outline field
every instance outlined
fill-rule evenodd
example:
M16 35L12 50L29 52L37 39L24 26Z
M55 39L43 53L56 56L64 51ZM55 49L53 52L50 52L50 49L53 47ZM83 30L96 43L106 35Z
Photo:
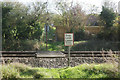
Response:
M110 63L98 64L83 64L78 66L72 67L58 68L54 68L48 69L48 68L32 67L22 64L18 63L10 63L12 64L4 65L0 68L0 71L2 71L2 78L4 78L6 80L12 80L18 78L37 78L35 79L44 78L116 78L120 77L119 75L118 77L118 65L114 63L115 64Z

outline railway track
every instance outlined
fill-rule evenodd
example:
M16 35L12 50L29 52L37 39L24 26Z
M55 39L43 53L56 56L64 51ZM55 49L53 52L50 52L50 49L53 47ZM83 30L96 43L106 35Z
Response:
M120 51L71 51L70 55L71 53L71 57L104 57L102 56L106 57L110 57L116 55L120 56L118 55L120 55ZM42 53L42 54L41 53L41 52L33 51L0 51L2 57L37 57L37 55L43 55L41 56L46 57L44 56L48 55L47 58L48 56L49 58L49 54L47 54L48 52L46 54L46 51L42 51ZM66 51L59 51L60 53L64 53L60 55L66 55L63 57L67 57L68 56L68 52ZM54 51L52 51L54 54L50 53L52 54L50 55L53 55L53 58L54 56L55 55L55 57L57 57L58 53L58 52ZM55 53L56 53L57 53L56 55Z
M64 67L68 65L68 52L66 51L0 51L1 56L0 59L0 64L5 64L17 62L19 63L23 63L28 65L28 64L34 67L40 67L53 68L57 68ZM118 56L120 55L120 51L71 51L70 65L73 67L74 66L76 66L84 63L88 63L88 64L93 63L97 63L114 62L119 62L119 61L118 57L113 57L117 55Z

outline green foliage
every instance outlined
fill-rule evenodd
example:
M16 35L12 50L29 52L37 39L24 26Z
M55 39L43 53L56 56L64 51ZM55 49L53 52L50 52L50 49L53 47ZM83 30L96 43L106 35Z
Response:
M41 45L40 41L36 40L13 40L11 41L7 40L5 44L3 41L2 46L3 44L2 50L11 51L9 50L14 51L27 51L25 50L29 51L39 49L42 44Z
M59 75L58 71L54 69L49 69L41 68L37 68L35 69L39 71L35 73L33 77L36 79L45 78L60 78Z
M120 16L118 16L116 21L117 23L116 24L118 25L114 26L117 28L117 31L118 35L117 33L119 42L120 40Z
M120 44L119 42L118 42L103 40L89 40L87 41L74 41L74 46L71 47L71 50L74 51L86 51L84 50L90 51L88 50L93 51L97 51L95 50L101 51L102 49L106 50L110 50L110 49L114 51L117 50L118 52ZM16 51L14 50L19 51L31 51L31 50L35 51L37 49L42 51L46 51L46 43L36 40L24 40L18 41L14 40L13 42L9 43L7 43L7 46L9 47L4 47L3 45L3 50L7 50L7 51L11 50ZM48 47L48 51L67 51L68 47L64 46L64 42L51 42L49 41L47 45ZM11 45L9 44L14 43Z
M46 76L42 73L38 72L35 74L34 73L34 78L37 79L44 78Z
M17 63L13 64L15 63L8 65L3 65L1 69L0 67L0 69L3 73L3 77L1 77L6 79L7 80L11 80L9 79L14 80L11 78L15 78L13 79L16 80L16 78L33 78L37 79L44 78L116 78L120 77L118 75L118 69L117 71L118 66L115 64L106 63L102 64L84 64L77 66L73 67L61 68L54 68L50 69L44 68L31 68L28 66L23 65L25 64L21 64L18 66L19 63ZM26 67L24 68L28 68L29 69L24 69L24 71L22 65ZM10 73L7 72L10 71ZM22 71L21 69L22 67ZM19 74L21 75L18 75Z
M1 43L4 45L7 45L5 46L4 47L3 45L2 50L11 51L9 50L14 51L31 51L31 50L35 51L36 49L44 51L46 51L46 43L41 41L39 41L35 39L36 40L17 40L9 41L5 43ZM54 42L48 41L48 45L47 43L48 49L50 51L64 51L64 46L65 48L64 43L65 42Z
M14 3L9 2L3 2L2 5L2 44L3 50L17 50L21 51L28 50L34 50L38 49L41 50L45 50L45 42L43 42L42 43L42 39L44 33L44 38L45 36L44 32L43 34L43 30L45 23L46 23L50 24L51 22L55 24L57 26L64 26L69 31L73 29L74 29L74 30L70 32L74 32L74 39L77 41L82 39L82 41L85 37L89 37L87 36L86 36L83 29L76 31L75 32L75 27L80 28L81 28L84 26L85 22L85 15L80 5L76 5L69 7L70 5L66 3L62 2L58 3L58 5L57 7L60 12L61 15L57 14L48 14L48 11L46 14L46 9L47 3L42 4L41 2L36 3L32 5L34 7L32 8L24 5L18 2ZM55 42L55 33L55 29L52 27L50 27L50 31L48 33L48 45L49 51L63 50L67 50L66 46L65 48L63 42ZM107 40L117 40L120 33L120 29L118 28L106 28L103 33L102 31L99 35L98 33L98 38ZM115 15L113 11L105 7L103 7L103 9L100 15L100 16L106 27L110 27L112 26ZM77 49L72 49L75 50L80 50L79 48L75 48ZM54 41L54 43L51 43L51 40ZM87 50L85 49L87 48L82 47L85 48L81 50ZM52 19L48 19L51 17L53 17ZM88 51L89 49L90 45L89 47L88 45ZM45 41L45 37L44 39L44 41ZM95 50L97 50L96 48ZM89 46L89 43L88 44Z
M119 39L119 28L117 26L119 25L118 21L119 22L118 16L114 13L113 8L110 8L110 5L107 5L109 3L106 2L106 6L104 6L102 7L102 11L100 15L100 17L105 27L101 32L97 34L97 38L100 39L102 39L112 41L118 41Z
M111 41L119 41L120 40L119 37L120 31L120 27L119 20L120 20L118 16L117 16L115 20L114 19L114 23L113 27L108 28L104 28L101 32L97 34L97 38L99 39Z
M65 42L49 42L48 45L48 50L51 51L64 51L65 48L64 43ZM57 47L56 48L56 46L57 46Z
M107 50L119 51L120 49L119 48L119 44L120 43L111 41L101 40L88 40L90 41L86 41L76 44L72 47L71 48L72 51L97 51L106 50L109 51Z
M51 26L49 26L49 31L47 33L47 40L51 42L52 41L53 43L56 39L55 38L56 28ZM44 32L44 41L46 41L46 32Z
M32 34L33 33L31 37L33 38L31 39L36 39L40 40L40 38L43 32L43 29L44 23L36 22L34 26L33 30Z
M103 6L102 9L102 13L101 11L100 17L105 27L108 28L113 26L113 21L115 18L115 14L112 10L108 8Z
M79 30L74 32L74 40L77 41L84 40L85 38L85 31L83 29L79 29Z
M20 76L19 72L16 68L12 67L9 65L3 65L0 69L0 70L2 73L2 79L7 80L18 80L16 79L21 77Z
M99 33L97 35L97 39L105 40L112 41L117 41L118 39L118 35L117 31L118 29L114 27L112 27L108 29L105 29Z
M83 64L80 66L72 67L66 68L68 69L61 70L60 74L61 76L61 78L117 78L118 77L117 73L119 72L116 72L116 67L118 66L114 66L115 64L114 65L110 64Z
M71 3L69 4L63 1L57 1L56 3L57 7L56 5L57 9L57 10L59 14L55 15L53 20L54 20L55 25L58 27L65 27L68 33L68 30L69 32L71 28L75 28L75 27L79 28L80 26L80 28L84 26L85 24L85 19L86 17L84 11L82 11L81 5L77 4L76 3L73 7L73 3Z
M20 42L18 41L25 40L33 40L35 39L40 40L41 35L42 36L44 24L45 24L45 17L43 20L44 13L45 15L44 9L46 8L42 7L46 4L39 3L35 3L31 4L33 6L32 11L30 5L29 7L22 4L18 2L3 2L2 5L2 39L3 45L1 46L5 47L4 50L9 50L5 48L8 47L10 47L10 45L15 45L16 42L13 41L15 41ZM11 43L9 44L6 43ZM17 46L13 46L15 47Z
M120 42L120 25L118 25L118 38Z
M21 63L10 63L9 66L12 67L13 67L19 71L19 72L23 72L29 70L31 67Z

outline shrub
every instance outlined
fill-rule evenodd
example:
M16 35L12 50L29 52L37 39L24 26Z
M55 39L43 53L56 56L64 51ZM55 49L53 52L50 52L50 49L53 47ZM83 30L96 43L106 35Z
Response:
M118 43L116 42L113 43L112 41L100 40L88 40L90 41L86 41L81 43L75 44L72 48L71 46L71 51L101 51L103 49L104 50L108 50L106 51L111 50L116 51L120 50L118 46Z
M20 76L18 70L13 67L12 67L9 65L3 65L1 69L0 67L0 71L2 72L2 79L5 80L18 80L16 79L21 77Z
M83 40L85 37L85 33L83 29L79 29L78 31L74 32L74 40L76 41Z
M34 74L34 78L37 79L44 78L45 75L43 73L39 72L38 72Z
M59 71L58 73L57 69L52 68L54 69L41 68L35 68L32 70L36 70L38 71L34 73L33 77L37 79L42 78L60 78L59 75Z
M24 64L20 63L10 63L9 65L10 67L14 67L16 69L20 72L24 72L30 69L31 67L28 66Z
M118 32L117 30L118 34L118 39L120 42L120 17L119 15L117 22L118 22L116 28L117 26Z
M101 19L104 24L105 27L108 28L113 26L113 20L115 19L115 15L114 11L104 6L102 6L102 10L100 16Z
M118 75L118 71L116 70L117 68L116 64L109 64L105 63L107 64L83 64L79 66L74 67L70 67L66 69L61 70L60 73L61 78L118 78L119 76Z
M43 71L36 72L33 77L36 79L45 78L54 78L54 75L52 74L53 72L50 73L49 70L44 70L46 71L41 72ZM55 76L55 78L56 78L56 77ZM58 77L57 76L57 78L58 78Z
M17 64L3 65L2 68L0 66L0 71L2 71L2 75L3 73L2 78L4 80L17 80L17 78L22 78L20 77L24 76L24 78L33 78L37 79L44 78L119 78L118 71L119 71L118 68L118 64L114 63L97 64L83 64L79 66L72 67L62 68L51 69L43 68L31 68L27 70L23 70L24 64L22 68L21 65L22 65L21 63L19 67L18 63L17 62ZM17 70L18 68L19 70L19 71ZM20 71L21 69L21 73ZM25 67L26 69L26 66Z
M3 50L8 51L27 51L36 50L36 48L39 49L40 48L40 44L38 40L34 39L36 40L19 40L7 41L5 44L3 41L2 46L3 46L2 50L5 51Z
M113 27L112 27L108 29L104 28L104 30L97 34L97 39L107 40L111 41L109 40L114 41L118 40L118 37L117 28Z

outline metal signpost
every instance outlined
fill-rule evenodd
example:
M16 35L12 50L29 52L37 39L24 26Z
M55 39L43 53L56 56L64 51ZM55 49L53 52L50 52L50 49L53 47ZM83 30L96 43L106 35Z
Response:
M70 46L73 46L74 44L74 34L72 33L64 33L64 45L67 46L68 46L68 66L70 66Z
M49 26L46 22L45 26L46 38L46 52L47 50L47 33L49 30Z

